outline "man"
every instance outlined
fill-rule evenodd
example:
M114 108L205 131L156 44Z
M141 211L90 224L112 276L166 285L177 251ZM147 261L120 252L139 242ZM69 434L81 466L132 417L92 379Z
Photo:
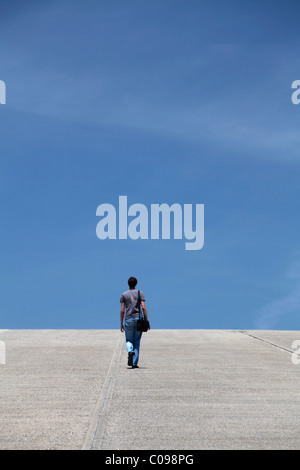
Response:
M126 348L128 353L128 366L134 368L138 368L139 353L140 343L142 332L137 330L137 321L139 318L139 313L138 290L136 290L137 280L135 277L129 277L128 282L129 290L128 290L122 294L120 300L121 304L120 319L121 324L120 329L122 333L125 329ZM148 320L147 310L145 304L145 298L144 293L140 290L140 301L145 320ZM125 316L125 326L123 326L124 314Z

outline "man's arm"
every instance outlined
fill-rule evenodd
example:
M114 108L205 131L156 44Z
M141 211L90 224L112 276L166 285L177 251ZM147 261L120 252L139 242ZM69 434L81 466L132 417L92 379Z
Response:
M145 305L145 301L141 300L141 305L145 320L149 321L148 319L147 310ZM150 328L150 322L149 324L149 330Z
M123 322L124 318L125 310L125 306L124 302L121 303L120 320L120 331L123 332L124 330Z

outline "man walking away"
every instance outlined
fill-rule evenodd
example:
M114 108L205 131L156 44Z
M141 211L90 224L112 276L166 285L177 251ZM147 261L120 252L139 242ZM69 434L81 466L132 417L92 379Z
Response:
M137 321L139 318L139 313L138 290L136 290L137 280L135 277L129 277L128 282L129 290L128 290L122 294L120 300L121 304L120 319L120 328L121 332L125 332L126 347L128 354L128 366L134 368L138 367L140 343L141 340L142 332L137 330ZM147 310L145 304L145 298L144 293L140 290L140 301L145 320L148 320ZM125 316L125 326L123 326L124 314Z

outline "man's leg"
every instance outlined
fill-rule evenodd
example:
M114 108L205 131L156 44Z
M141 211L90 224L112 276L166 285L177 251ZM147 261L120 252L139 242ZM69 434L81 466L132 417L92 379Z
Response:
M142 332L136 330L136 327L135 329L135 333L133 345L134 356L133 357L133 366L137 366L138 365L139 357L140 342L141 340Z
M133 345L134 341L134 322L132 321L125 321L125 333L126 347L128 354L128 365L131 366L133 365L134 347Z

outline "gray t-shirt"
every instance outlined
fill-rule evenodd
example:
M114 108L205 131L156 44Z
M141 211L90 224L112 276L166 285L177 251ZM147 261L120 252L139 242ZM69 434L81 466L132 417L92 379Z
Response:
M120 302L124 302L125 306L125 320L129 319L130 318L135 318L139 316L138 299L138 290L134 289L130 289L132 290L128 290L121 295ZM140 299L141 301L145 301L145 297L143 292L141 290L140 293Z

